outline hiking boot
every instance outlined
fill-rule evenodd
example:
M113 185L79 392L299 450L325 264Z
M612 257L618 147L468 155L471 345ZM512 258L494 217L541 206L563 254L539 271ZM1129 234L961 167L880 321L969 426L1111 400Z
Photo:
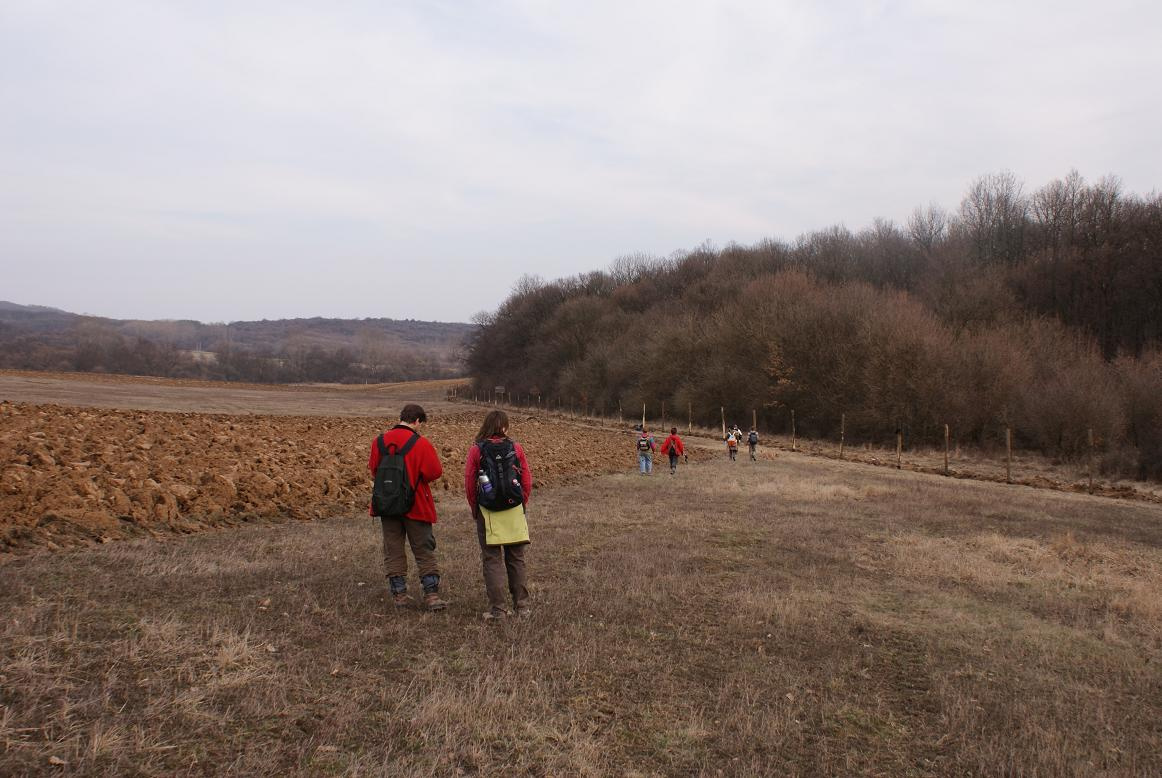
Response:
M489 611L482 614L482 619L485 621L494 622L503 620L510 615L508 611L503 608L493 608Z
M431 611L437 611L445 609L450 604L446 601L440 598L437 592L431 592L426 594L425 593L423 604L426 610Z
M413 602L411 597L405 592L393 593L391 596L392 603L397 610L409 607Z

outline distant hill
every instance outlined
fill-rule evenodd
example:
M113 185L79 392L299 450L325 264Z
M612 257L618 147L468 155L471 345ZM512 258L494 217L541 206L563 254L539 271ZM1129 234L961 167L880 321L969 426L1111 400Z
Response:
M462 344L473 325L384 318L348 319L323 318L267 320L208 324L191 320L123 320L74 314L54 308L0 301L0 367L39 370L68 370L269 382L333 381L338 382L374 382L449 377L462 373Z
M27 306L14 303L7 301L0 300L0 311L17 313L21 312L38 313L67 313L59 309L42 306Z

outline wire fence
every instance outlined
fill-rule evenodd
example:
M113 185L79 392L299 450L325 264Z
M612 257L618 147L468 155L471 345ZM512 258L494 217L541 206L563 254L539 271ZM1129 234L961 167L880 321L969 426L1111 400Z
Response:
M909 445L907 437L898 425L884 425L885 430L894 429L894 447L886 449L865 435L849 436L846 413L841 413L838 435L833 438L800 438L797 429L801 422L794 409L788 409L788 425L776 431L762 425L763 416L757 408L750 411L750 427L759 433L764 446L828 457L960 477L980 477L1007 483L1050 484L1047 466L1030 458L1027 452L1015 452L1013 442L1017 428L1004 424L996 430L1003 444L999 451L976 446L971 455L964 455L950 424L943 424L943 445L935 447L929 444ZM668 430L675 427L684 434L724 441L729 427L726 406L716 407L719 425L711 426L694 421L706 419L712 412L689 403L683 408L668 408L664 402L627 409L621 402L615 407L529 393L508 393L499 387L494 390L479 390L467 385L449 387L446 395L449 400L484 406L537 412L548 416L600 427L625 427ZM1074 462L1068 483L1072 489L1082 488L1090 493L1111 491L1111 486L1096 483L1099 450L1093 429L1086 428L1086 451L1081 462ZM959 465L972 466L981 472L965 473ZM1056 471L1060 477L1062 470L1059 462Z

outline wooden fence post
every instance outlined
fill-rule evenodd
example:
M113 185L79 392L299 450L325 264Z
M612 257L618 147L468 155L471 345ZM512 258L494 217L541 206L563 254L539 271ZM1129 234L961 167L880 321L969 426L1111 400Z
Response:
M721 418L722 430L722 434L724 438L726 433L725 422L724 407L720 407Z
M1088 490L1091 495L1094 489L1093 480L1093 455L1095 442L1094 441L1094 435L1092 427L1087 429L1088 443L1087 468L1088 480Z
M797 442L796 435L796 430L795 411L791 408L791 447L792 451L796 451Z
M688 403L688 434L692 433L692 401Z
M902 431L898 428L896 431L896 442L897 464L897 468L898 470L902 469Z
M666 412L665 403L664 399L661 403L661 416L662 420L661 424L663 431L666 426Z
M757 409L752 409L752 429L757 430Z
M950 438L950 429L948 424L944 424L944 474L949 475L949 460Z
M1011 427L1006 426L1006 483L1011 483L1012 442Z
M647 403L643 402L642 419L642 426L644 430L646 423L646 404Z
M841 413L841 434L839 454L839 458L842 460L844 455L845 435L845 413Z

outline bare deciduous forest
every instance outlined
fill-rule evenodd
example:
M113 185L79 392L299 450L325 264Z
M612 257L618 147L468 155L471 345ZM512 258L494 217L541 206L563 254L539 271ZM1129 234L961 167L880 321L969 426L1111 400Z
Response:
M480 315L468 349L468 366L478 385L607 409L665 403L674 409L696 408L696 423L717 424L720 405L734 419L747 419L756 407L764 430L784 432L795 409L801 435L835 435L843 418L851 440L884 441L901 431L909 445L940 442L948 423L957 442L996 446L1011 426L1015 444L1068 460L1089 455L1091 434L1102 472L1142 478L1162 478L1162 196L1128 194L1112 176L1090 184L1074 172L1031 193L1008 172L985 176L972 184L956 211L918 207L904 226L883 220L856 234L841 225L803 236L792 243L770 240L752 246L702 247L663 258L630 255L601 271L550 282L525 276L495 313Z

